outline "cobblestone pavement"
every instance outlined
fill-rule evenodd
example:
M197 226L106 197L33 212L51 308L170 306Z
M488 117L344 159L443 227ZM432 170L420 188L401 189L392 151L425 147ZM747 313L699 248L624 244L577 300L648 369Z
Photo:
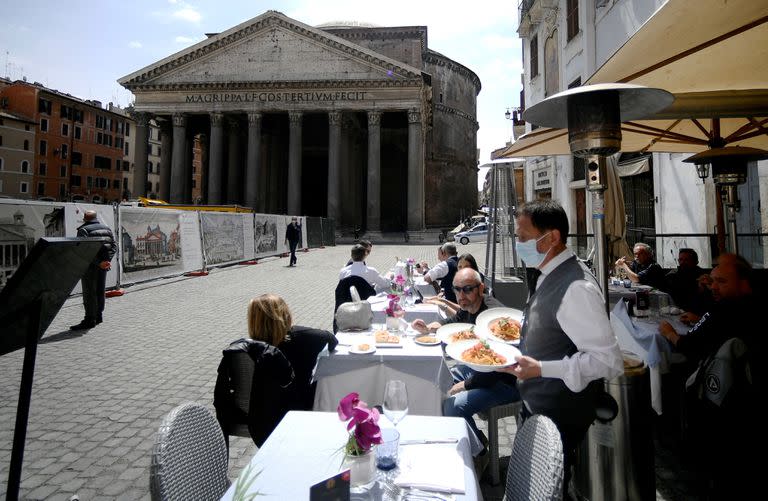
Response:
M68 300L39 344L25 451L20 498L31 500L66 500L76 493L81 500L149 499L149 467L153 436L164 415L182 402L194 401L207 405L211 410L214 384L221 351L230 341L246 335L246 305L251 296L274 291L284 297L292 308L295 323L331 329L337 271L348 259L350 245L342 245L298 254L298 267L287 268L287 258L266 259L255 265L213 269L207 277L162 279L125 288L125 296L108 299L103 323L88 331L76 333L66 330L80 321L84 313L80 296ZM0 357L0 494L5 497L23 356L23 349ZM367 263L383 271L393 266L396 255L435 262L436 246L375 245ZM256 450L250 439L233 437L230 452L230 476L234 479ZM507 418L502 431L501 456L509 456L515 429L514 419ZM479 262L484 262L485 245L471 244L459 250L473 252ZM501 499L501 487L494 488L483 481L485 499Z

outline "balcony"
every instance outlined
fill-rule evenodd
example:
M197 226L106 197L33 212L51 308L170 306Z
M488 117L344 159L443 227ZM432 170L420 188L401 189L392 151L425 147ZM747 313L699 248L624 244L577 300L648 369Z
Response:
M532 33L534 33L536 27L546 16L557 12L558 8L559 0L521 0L518 5L519 19L520 20L517 32L523 38L529 38Z

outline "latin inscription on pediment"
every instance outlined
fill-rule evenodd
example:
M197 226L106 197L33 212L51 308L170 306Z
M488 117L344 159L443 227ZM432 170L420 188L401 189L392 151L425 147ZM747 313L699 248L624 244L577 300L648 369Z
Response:
M353 56L341 50L280 26L271 26L239 42L222 47L177 69L161 75L145 83L161 85L285 81L350 80L369 80L394 79L401 78L375 63Z

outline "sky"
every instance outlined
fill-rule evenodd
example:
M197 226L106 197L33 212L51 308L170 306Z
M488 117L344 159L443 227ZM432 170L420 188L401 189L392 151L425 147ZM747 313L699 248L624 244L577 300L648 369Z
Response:
M388 0L384 2L331 0L130 0L25 0L4 8L0 21L0 75L14 80L23 78L83 99L92 99L125 107L133 101L133 94L115 82L120 78L203 40L206 33L221 32L270 10L277 10L294 19L313 26L332 21L358 21L383 26L425 25L428 29L428 46L474 71L481 80L482 89L477 99L479 165L489 162L491 151L505 145L512 137L512 122L503 116L507 108L519 106L522 73L521 42L517 34L517 3L506 0ZM480 189L486 172L481 172L477 183Z

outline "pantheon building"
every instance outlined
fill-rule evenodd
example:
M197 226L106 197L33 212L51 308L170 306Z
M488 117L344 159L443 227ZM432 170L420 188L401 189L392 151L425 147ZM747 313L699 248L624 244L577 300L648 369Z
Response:
M461 215L471 214L477 207L477 136L476 99L482 85L474 71L427 47L427 26L377 27L335 23L312 27L272 10L121 78L118 82L135 95L136 141L133 195L145 195L147 122L154 119L161 124L160 196L172 203L192 203L193 155L200 155L202 202L209 205L237 204L255 208L259 212L331 217L341 232L359 228L370 234L407 231L414 239L428 230L455 225Z

